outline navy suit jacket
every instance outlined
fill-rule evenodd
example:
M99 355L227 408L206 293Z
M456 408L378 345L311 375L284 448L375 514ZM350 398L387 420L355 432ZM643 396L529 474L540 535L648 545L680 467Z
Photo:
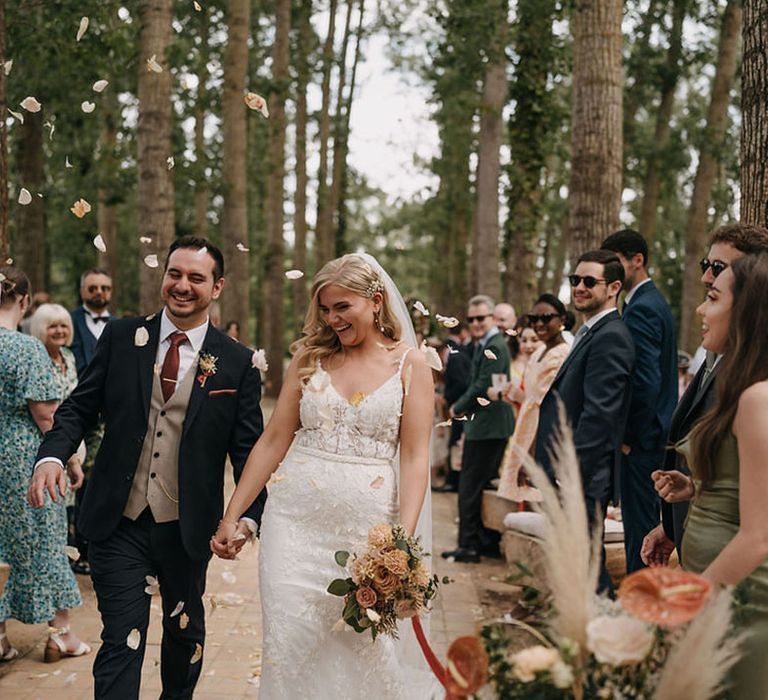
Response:
M573 429L573 439L580 465L585 496L600 504L607 499L616 480L631 391L630 379L635 362L635 351L632 336L616 311L600 319L578 342L563 363L541 405L534 459L554 478L551 450L560 425L558 399L562 401L568 421Z
M75 357L76 367L78 377L81 377L85 369L90 362L93 356L96 347L97 339L88 328L85 317L87 313L82 305L70 312L74 331L72 344L70 348Z
M651 280L638 288L625 309L622 318L634 340L636 355L636 362L632 377L632 395L624 438L624 442L632 448L633 453L663 453L672 415L678 400L677 349L674 323L669 305Z

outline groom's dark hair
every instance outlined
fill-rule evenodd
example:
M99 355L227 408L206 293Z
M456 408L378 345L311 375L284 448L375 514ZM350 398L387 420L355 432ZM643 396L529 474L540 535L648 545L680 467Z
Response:
M219 279L224 276L224 259L221 250L208 240L202 237L188 236L177 237L170 246L165 261L165 270L167 270L169 258L174 251L181 248L199 250L205 248L208 254L213 258L215 263L214 272L214 281Z

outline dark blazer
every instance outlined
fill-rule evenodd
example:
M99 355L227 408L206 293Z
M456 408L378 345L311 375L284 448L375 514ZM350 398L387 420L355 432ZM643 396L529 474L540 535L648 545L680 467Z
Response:
M585 495L600 504L610 494L612 484L616 483L622 442L630 399L630 380L635 361L635 350L631 335L616 311L603 317L580 339L566 358L542 402L534 457L552 477L554 473L550 451L559 426L558 398L563 403L566 415L573 429L573 438L581 469Z
M490 338L482 350L476 348L472 361L472 371L470 381L466 390L453 406L455 412L466 414L468 419L464 424L465 440L506 439L514 432L514 416L511 406L502 401L492 401L488 406L481 406L477 401L478 397L487 399L487 390L492 384L492 373L509 374L510 358L504 334L498 333ZM489 359L485 354L485 350L490 350L497 359Z
M105 432L81 507L78 528L88 540L101 541L109 537L120 521L132 484L147 429L154 368L160 329L160 313L152 317L115 320L108 324L97 344L95 354L76 388L56 411L53 428L45 435L36 459L56 457L65 463L88 430L96 425L100 413L105 424ZM190 397L181 437L178 470L179 492L179 523L184 547L191 558L199 560L210 556L209 541L223 513L223 482L226 457L230 456L236 480L240 478L248 453L262 432L263 422L260 406L261 384L259 371L251 366L251 351L209 325L201 351L217 357L217 371L202 384L196 380ZM244 515L260 522L266 496L263 491ZM150 340L143 346L136 346L135 335L138 328L146 328Z
M469 383L472 369L472 345L461 345L448 338L445 343L450 349L455 351L448 354L443 377L444 383L444 397L449 405L453 405L466 390Z
M682 396L678 405L672 416L668 439L668 450L665 457L664 470L672 470L677 469L687 474L690 472L685 459L671 447L690 433L696 423L713 404L716 396L715 379L720 365L718 363L710 373L703 385L702 382L705 369L705 364L700 368ZM688 502L669 504L661 499L661 517L664 530L668 538L674 541L679 553L688 509Z
M632 449L634 453L660 453L664 449L672 415L678 400L677 351L674 323L669 305L651 280L638 288L625 309L622 318L635 341L636 361L632 377L632 393L624 440Z
M86 312L83 306L70 311L74 331L72 344L70 348L75 357L76 367L78 377L82 377L84 371L93 356L96 347L97 339L88 328L85 320Z

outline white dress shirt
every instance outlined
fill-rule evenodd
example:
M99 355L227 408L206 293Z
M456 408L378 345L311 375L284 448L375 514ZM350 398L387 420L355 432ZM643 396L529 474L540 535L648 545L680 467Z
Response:
M99 339L106 325L106 322L98 322L94 320L94 317L104 317L108 319L111 317L110 313L106 310L98 313L90 310L87 306L83 305L85 313L85 322L88 329L97 340Z
M160 322L160 330L156 361L158 367L162 367L166 355L171 344L170 339L171 334L178 331L186 334L188 340L179 346L179 366L177 378L177 383L181 383L186 374L196 361L198 353L202 347L208 328L209 322L207 318L203 324L192 329L183 331L175 326L167 315L167 310L163 309Z
M638 289L645 284L651 281L650 277L642 281L636 285L625 295L624 302L625 305L628 305Z

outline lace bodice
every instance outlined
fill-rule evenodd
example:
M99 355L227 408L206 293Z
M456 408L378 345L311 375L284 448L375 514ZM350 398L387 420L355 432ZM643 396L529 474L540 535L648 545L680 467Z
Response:
M386 459L394 458L398 445L404 391L401 376L407 350L400 358L397 371L373 392L352 402L340 395L333 385L329 374L318 364L315 372L304 386L300 403L300 415L301 427L296 436L296 445L345 456L370 457Z

